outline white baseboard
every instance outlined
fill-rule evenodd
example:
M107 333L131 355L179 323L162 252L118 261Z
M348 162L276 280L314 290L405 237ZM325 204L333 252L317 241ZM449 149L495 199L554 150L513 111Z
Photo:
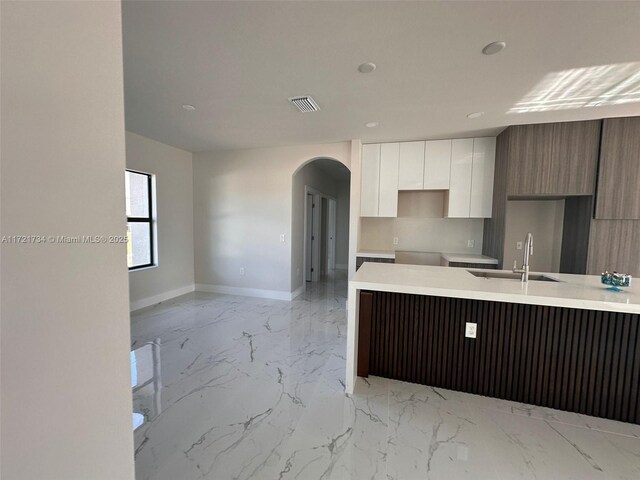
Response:
M160 303L169 299L183 295L194 291L196 285L192 284L181 288L165 292L154 296L141 299L136 301L130 302L130 310L131 312L153 305Z
M250 288L236 287L221 285L197 284L195 286L196 291L216 293L244 296L291 301L295 292L276 291L272 290Z
M306 285L303 284L297 289L291 293L291 300L295 299L297 297L306 291Z
M335 269L340 270L346 270L348 269L348 265L344 264L336 264L335 267Z

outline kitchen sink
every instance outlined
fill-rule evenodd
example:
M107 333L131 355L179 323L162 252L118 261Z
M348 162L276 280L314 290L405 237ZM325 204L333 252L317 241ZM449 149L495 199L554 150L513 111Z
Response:
M517 273L498 271L493 272L487 271L480 271L466 270L470 273L476 277L480 278L491 279L493 278L498 279L504 279L521 280L521 274ZM541 274L529 274L529 281L537 281L556 282L560 282L560 280Z

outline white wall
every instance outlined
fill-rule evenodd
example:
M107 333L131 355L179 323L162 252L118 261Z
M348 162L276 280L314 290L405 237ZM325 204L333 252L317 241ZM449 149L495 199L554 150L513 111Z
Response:
M534 253L530 258L530 267L531 271L554 272L559 272L564 213L564 200L546 200L542 201L508 201L506 217L503 268L511 269L515 258L520 267L522 263L523 250L516 250L516 241L524 242L527 232L532 232L534 237Z
M351 163L350 167L351 175L350 198L349 233L349 249L348 272L348 278L350 279L356 274L356 256L362 231L360 212L361 182L362 148L362 144L360 140L351 140ZM352 298L349 292L348 304L349 308L356 304L357 300Z
M406 191L399 194L397 218L381 218L361 217L360 249L374 249L374 250L465 253L481 254L482 250L483 224L484 219L465 219L443 218L444 206L444 193L440 191L431 192L427 191L416 192ZM474 247L468 248L468 240L474 240ZM398 237L398 245L393 245L393 237Z
M1 478L8 480L130 480L134 479L129 350L128 278L125 243L87 244L1 244L0 294L1 298ZM93 235L126 235L124 183L125 149L120 2L1 2L1 51L2 73L1 96L1 235Z
M285 299L290 298L292 281L297 268L303 268L293 264L291 243L292 229L292 175L302 165L312 158L334 158L349 167L351 159L351 141L332 144L295 146L200 153L194 154L194 232L195 278L198 289L268 296ZM286 234L285 244L279 241L280 234ZM240 275L240 267L245 268L245 276Z
M336 268L344 269L348 269L349 241L349 225L350 203L350 182L345 182L338 185L337 206L336 259Z
M156 178L157 233L158 259L157 267L134 271L129 273L131 310L141 308L194 290L193 217L193 179L192 154L133 133L126 132L126 142L127 168L154 174Z
M304 255L304 227L305 185L313 188L336 199L337 218L336 223L336 264L346 263L346 253L348 249L348 236L349 178L345 177L344 181L338 181L312 162L305 165L293 175L292 202L292 221L291 236L292 260L291 277L291 292L295 291L303 285ZM338 252L343 255L342 262L339 261Z

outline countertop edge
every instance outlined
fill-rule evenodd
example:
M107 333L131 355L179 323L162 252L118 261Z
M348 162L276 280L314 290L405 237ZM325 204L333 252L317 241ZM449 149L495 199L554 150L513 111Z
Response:
M640 305L605 302L594 300L586 300L556 297L528 295L524 296L520 294L465 290L459 290L448 288L411 286L357 281L350 281L349 286L359 290L385 291L389 292L412 294L491 301L511 303L561 307L590 310L640 314Z
M444 252L417 252L400 250L404 252L420 254L431 254L438 255L442 258L450 262L459 263L471 263L492 265L496 265L500 262L497 259L479 254L456 253ZM373 250L365 250L356 251L356 257L383 258L395 259L397 252L395 251Z
M395 251L369 251L365 250L356 252L356 257L381 258L386 258L395 259L396 255Z
M459 254L444 252L440 253L440 255L442 258L450 262L457 263L468 263L479 264L496 265L499 263L498 259L493 258L478 254Z

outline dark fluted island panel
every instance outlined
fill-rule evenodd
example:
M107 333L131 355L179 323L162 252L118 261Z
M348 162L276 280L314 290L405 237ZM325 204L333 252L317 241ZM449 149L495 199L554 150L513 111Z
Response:
M537 405L640 424L640 315L555 307L381 292L360 292L367 296L363 303L371 307L360 313L360 329L368 334L368 374ZM465 322L477 322L477 339L465 338ZM359 349L367 348L361 341Z

